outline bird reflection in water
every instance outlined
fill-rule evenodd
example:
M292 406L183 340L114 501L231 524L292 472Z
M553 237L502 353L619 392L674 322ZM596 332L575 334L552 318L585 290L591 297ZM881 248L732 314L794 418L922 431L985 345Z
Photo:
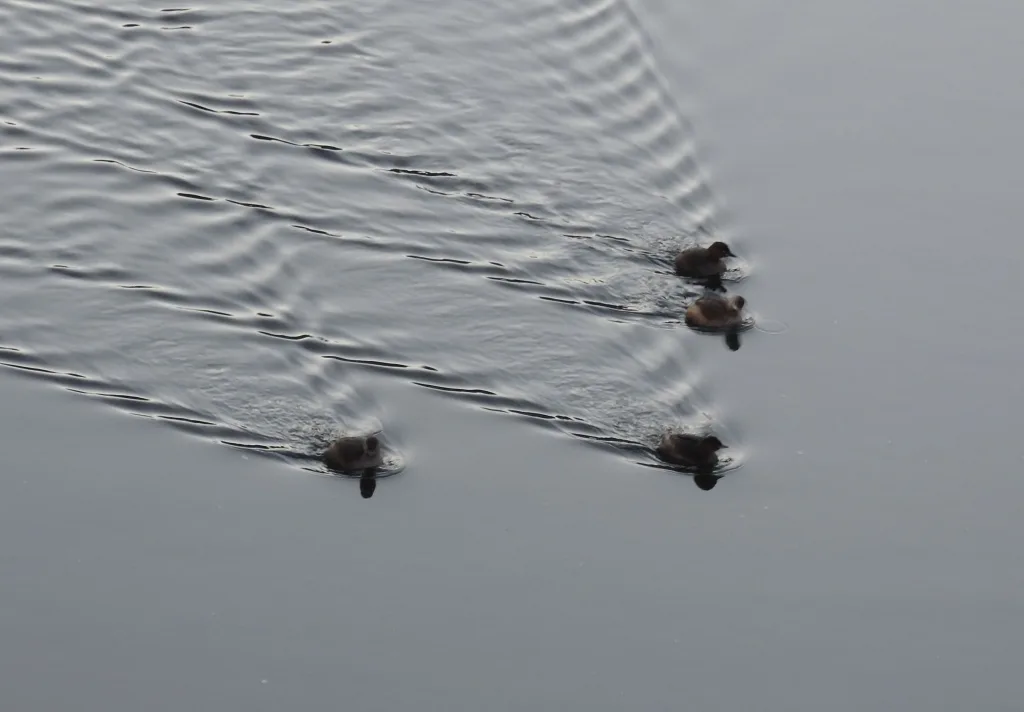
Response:
M707 290L717 292L726 293L727 289L724 284L721 274L717 274L700 280L695 280L696 283L702 286Z
M375 492L377 480L376 479L376 469L367 469L360 478L360 493L364 499L369 499Z
M725 336L725 342L728 348L732 351L738 351L741 345L740 334L738 330L729 331Z
M717 483L722 477L721 475L717 475L709 471L701 471L694 473L693 480L697 487L705 491L709 491L715 487Z

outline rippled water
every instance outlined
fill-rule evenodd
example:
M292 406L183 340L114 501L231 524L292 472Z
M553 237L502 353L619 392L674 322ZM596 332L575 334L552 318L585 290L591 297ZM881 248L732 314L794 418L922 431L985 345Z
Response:
M0 7L0 122L3 227L0 233L0 346L4 365L44 376L77 391L231 444L282 453L309 467L331 432L380 426L380 404L360 383L367 368L478 403L481 407L547 421L567 432L636 449L666 427L704 422L712 389L697 381L681 312L695 290L672 275L671 259L678 245L717 235L715 195L701 171L689 125L664 88L636 17L622 1L533 0L517 4L460 0L435 11L407 2L261 4L226 2L202 8L138 9L136 3L15 2Z
M518 709L1017 710L1024 576L1020 552L1019 330L1013 328L1024 210L1017 194L1024 95L1015 85L1024 10L1012 3L854 0L793 4L648 0L488 2L216 3L190 9L11 0L0 4L0 424L4 449L0 494L0 652L4 702L13 709L267 709ZM742 257L728 287L750 299L756 322L737 351L680 323L694 289L671 274L675 248L724 236ZM654 471L649 448L662 428L715 424L740 470L705 497L686 478ZM333 432L385 429L393 477L369 503L355 494L374 482L281 474L320 467L315 457Z

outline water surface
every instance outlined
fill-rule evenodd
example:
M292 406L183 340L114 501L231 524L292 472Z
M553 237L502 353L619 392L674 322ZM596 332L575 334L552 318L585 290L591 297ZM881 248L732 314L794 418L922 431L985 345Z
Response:
M714 197L694 158L692 135L657 75L635 18L624 5L529 3L515 8L467 2L433 14L408 3L383 2L326 13L316 2L284 9L240 3L160 11L18 1L5 10L3 41L11 48L2 107L7 183L3 261L6 318L0 326L11 366L36 366L81 379L78 389L233 443L308 457L337 425L358 431L377 406L356 382L368 370L384 370L409 383L470 398L491 409L516 412L591 438L649 443L662 428L692 419L701 407L679 318L694 290L669 274L672 247L713 228Z
M1015 395L1021 339L1012 295L1024 255L1015 187L1024 101L1013 83L1021 12L1004 4L808 2L785 9L744 3L531 1L513 6L458 0L441 11L402 1L344 5L239 3L161 11L128 3L8 2L0 11L0 363L0 424L5 450L0 519L4 695L16 709L522 709L1017 710L1022 630L1019 415ZM692 290L669 273L674 248L721 235L743 256L741 290L760 319L787 325L783 334L749 331L737 352L678 323ZM678 474L654 469L643 450L663 426L716 422L741 464L707 494ZM314 456L333 431L383 426L406 468L364 501L355 481L321 476Z

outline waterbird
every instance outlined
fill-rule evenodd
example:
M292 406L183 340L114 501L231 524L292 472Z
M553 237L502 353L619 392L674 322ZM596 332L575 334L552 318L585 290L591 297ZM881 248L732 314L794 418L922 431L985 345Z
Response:
M660 459L670 464L706 471L714 468L718 462L718 450L728 447L715 435L701 435L677 433L665 433L657 447L656 452Z
M734 331L739 329L743 323L742 311L746 303L745 299L738 295L727 297L712 293L706 293L687 308L685 315L685 323L692 328L714 331Z
M383 463L383 458L379 440L374 434L369 436L346 436L340 437L333 442L323 455L323 461L330 469L342 472L356 472L381 467Z
M675 273L680 276L697 278L719 276L727 269L724 263L725 257L736 257L725 242L717 241L706 247L693 247L682 250L675 259Z

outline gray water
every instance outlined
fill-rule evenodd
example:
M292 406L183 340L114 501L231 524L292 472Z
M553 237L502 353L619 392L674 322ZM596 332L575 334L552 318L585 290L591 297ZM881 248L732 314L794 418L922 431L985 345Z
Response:
M525 1L514 6L458 0L438 9L403 1L354 4L225 2L205 9L141 10L128 3L8 2L0 8L0 346L4 472L0 482L0 692L10 709L723 709L1020 709L1016 670L1024 634L1021 585L1017 363L1022 344L1012 289L1024 252L1015 234L1024 212L1014 194L1024 97L1013 83L1020 10L1001 4L806 3L786 10L736 3ZM745 294L765 330L746 332L738 352L679 323L693 289L670 274L673 250L711 235L725 237L743 257L731 289ZM712 422L730 445L730 469L711 493L698 490L686 475L653 468L648 448L662 429ZM395 466L367 501L354 481L327 475L314 457L333 432L383 427Z

